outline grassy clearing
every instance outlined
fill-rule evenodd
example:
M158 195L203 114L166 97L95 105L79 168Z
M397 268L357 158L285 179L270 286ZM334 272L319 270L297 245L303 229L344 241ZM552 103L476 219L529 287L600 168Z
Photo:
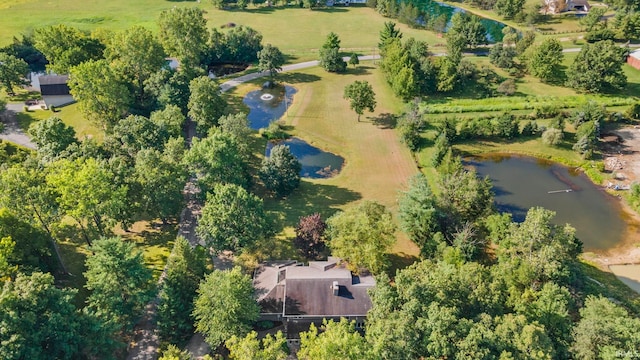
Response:
M608 271L603 271L587 260L583 259L579 264L582 271L589 279L585 284L585 294L600 295L609 298L613 298L622 302L624 306L631 310L636 314L640 314L640 295L618 279L614 274Z
M81 112L80 112L77 104L73 104L62 107L57 107L55 113L48 110L24 112L17 113L18 125L26 132L31 124L38 121L47 119L54 116L58 117L67 125L71 126L75 129L77 138L82 139L88 137L96 139L98 142L102 142L104 138L104 132L89 121L85 120Z
M0 4L0 16L3 20L3 25L0 29L0 46L8 44L14 36L24 33L29 33L36 28L62 23L85 30L103 29L117 31L124 30L134 25L141 25L156 31L156 21L161 11L175 7L199 7L205 10L209 26L218 28L222 25L232 22L238 25L250 26L263 34L265 43L270 43L278 47L288 55L288 62L294 62L317 59L317 49L321 47L328 33L332 31L338 34L346 53L355 51L363 55L368 55L374 52L379 40L379 32L387 19L378 14L372 9L362 6L340 7L316 10L302 9L296 6L282 7L249 7L246 11L214 9L207 0L201 3L147 0L134 1L118 0L107 2L90 1L91 3L66 0L52 2L43 0L2 0ZM432 44L444 43L444 39L438 38L434 32L412 29L399 23L400 30L408 37L414 37Z
M405 187L408 179L418 171L408 150L400 143L396 132L392 129L393 121L391 114L397 113L403 109L403 103L392 94L382 75L372 62L367 62L356 69L350 68L347 74L331 74L318 67L282 75L281 81L285 81L298 89L288 113L281 121L291 128L291 133L326 151L332 152L345 158L345 165L339 175L329 179L318 180L304 179L300 188L285 200L267 199L264 206L275 216L284 229L278 241L293 237L293 229L300 216L318 212L327 217L357 201L366 200L375 200L387 206L392 212L397 213L397 192ZM357 122L357 116L342 97L343 87L356 80L365 80L371 83L375 91L378 105L374 114L364 114L361 122ZM393 257L395 266L411 261L419 250L403 234L399 234ZM253 84L246 84L232 91L229 96L237 98L233 103L239 104L243 95L261 82L257 81ZM273 251L287 250L281 246ZM268 247L275 246L271 242Z

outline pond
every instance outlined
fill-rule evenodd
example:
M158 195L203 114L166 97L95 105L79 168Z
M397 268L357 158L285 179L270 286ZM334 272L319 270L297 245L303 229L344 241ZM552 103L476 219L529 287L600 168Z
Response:
M405 2L413 4L420 12L418 23L428 29L440 32L446 32L451 23L451 17L457 12L467 12L460 8L431 0L405 0ZM490 19L479 17L482 24L486 31L487 39L490 43L503 41L502 28L506 27L503 23ZM470 14L472 16L476 17L476 15Z
M248 118L251 128L255 130L268 127L270 123L277 120L283 116L293 101L293 96L297 91L294 87L288 86L277 86L273 88L266 88L250 92L243 98L243 103L250 108Z
M286 140L277 142L268 142L266 150L266 156L270 155L271 150L275 145L280 144L287 145L292 153L302 165L300 176L308 178L328 178L337 175L340 171L344 163L344 159L337 155L319 149L298 138L293 137Z
M610 195L594 184L582 173L549 161L526 157L503 155L490 156L492 157L476 158L467 161L468 164L474 167L480 176L488 176L493 182L496 204L499 211L512 213L515 221L523 221L528 209L535 206L540 206L556 212L555 223L560 224L570 223L577 231L577 237L583 242L585 251L604 250L612 248L622 240L628 226L623 219L623 211L617 199Z

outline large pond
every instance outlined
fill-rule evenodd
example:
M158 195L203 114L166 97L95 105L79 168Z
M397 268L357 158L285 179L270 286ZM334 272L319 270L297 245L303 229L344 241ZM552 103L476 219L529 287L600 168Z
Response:
M554 222L558 224L570 223L577 231L577 236L584 244L584 250L604 250L612 248L622 240L627 229L627 225L623 219L623 211L618 201L595 185L582 173L554 163L529 157L507 156L498 155L485 158L476 158L466 162L475 168L480 176L487 176L492 180L495 194L495 201L499 211L512 213L515 221L523 221L527 211L531 207L540 206L557 212Z
M283 116L293 101L293 96L297 91L294 87L288 86L277 86L273 88L267 88L250 92L244 97L243 101L250 109L248 116L251 129L256 129L266 128L272 122L277 120Z
M271 149L277 144L283 144L289 146L290 151L298 160L302 166L300 174L302 177L313 178L328 178L337 174L341 169L344 162L343 158L332 153L326 152L311 145L301 139L293 137L283 141L277 142L269 142L266 149L266 156L270 156Z
M413 4L420 12L418 23L428 29L440 32L446 32L451 23L451 17L457 12L466 12L465 10L439 2L431 0L405 0L405 2ZM506 27L503 23L485 18L479 17L482 24L486 31L488 42L498 42L503 40L502 28ZM477 16L472 14L471 16Z

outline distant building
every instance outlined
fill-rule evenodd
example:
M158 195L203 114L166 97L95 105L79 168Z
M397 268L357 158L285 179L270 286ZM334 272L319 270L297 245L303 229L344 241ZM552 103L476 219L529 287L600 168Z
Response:
M308 330L311 323L319 327L324 319L338 320L342 317L356 322L356 328L362 329L368 312L372 305L367 290L375 286L375 281L371 275L355 276L341 264L339 259L330 257L327 261L319 261L311 262L306 266L295 261L278 261L261 264L254 274L254 286L258 294L258 302L262 306L260 320L279 321L283 322L288 344L299 344L299 333Z
M43 96L53 95L57 96L62 95L70 95L70 90L68 86L69 75L43 75L38 77L39 87L40 85L40 91Z
M640 70L640 49L633 51L627 58L627 62L628 64L636 69Z
M552 13L557 14L563 12L572 11L582 13L587 13L591 7L587 0L544 0L545 10L546 13Z

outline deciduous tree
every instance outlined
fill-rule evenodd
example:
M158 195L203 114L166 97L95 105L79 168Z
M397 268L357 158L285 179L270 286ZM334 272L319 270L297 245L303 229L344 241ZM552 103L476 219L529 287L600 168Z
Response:
M14 88L23 85L28 85L28 81L26 80L26 76L29 70L28 64L21 59L15 57L15 56L0 52L0 81L8 95L12 96L15 95Z
M350 84L345 87L343 98L350 100L350 108L358 114L358 121L366 108L369 112L374 112L376 105L375 94L371 85L366 81L356 81Z
M268 218L264 211L262 200L239 186L232 184L216 184L208 196L196 229L197 233L213 251L218 252L226 250L241 251L266 237L270 232L270 226Z
M182 69L188 72L192 72L194 68L199 66L203 55L206 49L209 34L207 28L203 10L196 7L185 8L181 7L174 7L171 9L162 11L159 17L158 21L160 40L164 48L169 55L176 57L180 60Z
M294 240L294 244L306 258L317 260L319 256L325 249L325 239L324 235L327 227L326 221L323 221L319 212L311 215L305 216L300 218L295 230L296 236Z
M243 338L233 335L225 344L230 353L230 359L237 360L285 360L288 356L288 352L287 341L281 331L278 331L275 336L268 334L261 340L258 339L256 331L252 331Z
M347 261L351 270L357 272L366 269L375 274L382 272L388 264L387 254L395 241L395 226L390 212L382 205L376 202L364 201L358 205L336 214L327 220L328 227L327 232L328 239L327 244L332 251L332 254Z
M340 40L337 34L332 32L329 33L325 42L320 50L320 64L326 71L339 73L345 71L347 64L342 58L339 53L340 45Z
M564 57L562 46L558 40L553 38L546 39L539 45L529 49L527 66L530 73L539 78L544 82L557 82L563 80L564 76L562 69L562 62Z
M189 86L190 94L188 106L191 119L196 122L199 132L206 132L212 127L218 125L218 120L224 113L227 105L223 98L219 95L219 89L217 84L212 80L206 76L202 76L192 80Z
M49 161L54 160L68 147L73 144L77 143L75 130L70 126L65 125L60 118L55 116L32 124L29 128L28 132L33 142L37 145L38 153L44 161Z
M568 71L567 75L568 79L567 85L580 91L590 93L595 93L625 88L627 82L627 78L622 69L624 60L625 49L619 47L611 41L601 41L593 44L585 44Z
M215 270L204 279L199 286L193 315L196 320L196 329L205 336L206 343L215 348L233 336L245 336L251 328L251 324L256 321L259 315L259 307L254 297L254 289L250 277L242 273L240 267L228 271Z
M78 101L80 109L83 115L97 124L102 126L105 130L110 131L126 112L131 101L128 89L118 78L107 62L104 60L95 61L91 60L82 63L72 68L69 82L69 86L72 96Z
M76 28L61 24L36 29L34 32L34 45L40 52L44 54L49 63L47 69L56 73L61 74L69 73L72 67L79 65L87 61L92 60L96 61L103 57L104 45L100 43L97 39L92 38Z
M83 325L82 316L74 304L74 297L78 291L65 288L60 289L54 285L53 275L35 272L30 275L18 274L15 281L6 281L0 293L0 306L3 310L0 314L0 344L0 359L32 359L37 360L54 359L73 359L79 356L84 343L86 329Z
M355 360L366 359L370 356L368 353L368 346L362 336L355 329L355 321L350 322L342 317L339 322L329 321L324 320L321 334L315 325L311 324L309 331L300 333L301 340L300 349L297 355L299 359L308 360Z
M153 290L151 272L145 265L142 253L135 250L134 243L115 238L105 238L95 241L91 248L93 255L88 256L85 264L87 269L84 274L87 280L85 287L91 291L87 301L87 309L104 322L115 324L120 334L133 328L134 324L147 302L151 297ZM119 334L114 334L116 338Z
M273 46L270 44L266 44L264 48L258 52L258 61L259 59L258 68L259 71L268 71L272 79L274 79L278 72L282 70L282 66L285 62L284 56L277 47Z

